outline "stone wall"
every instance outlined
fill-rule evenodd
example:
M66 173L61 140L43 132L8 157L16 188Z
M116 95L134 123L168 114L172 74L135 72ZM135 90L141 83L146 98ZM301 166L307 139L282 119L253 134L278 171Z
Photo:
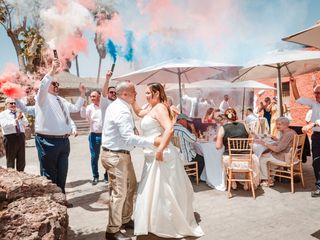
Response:
M62 190L50 181L43 177L27 174L23 172L18 172L12 169L8 169L0 168L0 239L26 239L30 240L47 239L61 240L67 238L68 219L65 195L60 191Z

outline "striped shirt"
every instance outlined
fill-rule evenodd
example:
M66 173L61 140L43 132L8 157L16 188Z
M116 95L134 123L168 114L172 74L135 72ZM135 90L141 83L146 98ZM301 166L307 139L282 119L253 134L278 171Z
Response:
M180 144L180 149L185 159L189 161L189 162L193 160L194 157L196 157L196 153L192 147L194 142L196 142L197 139L195 135L191 133L188 129L181 125L177 123L175 123L173 128L174 130L174 136L178 137Z

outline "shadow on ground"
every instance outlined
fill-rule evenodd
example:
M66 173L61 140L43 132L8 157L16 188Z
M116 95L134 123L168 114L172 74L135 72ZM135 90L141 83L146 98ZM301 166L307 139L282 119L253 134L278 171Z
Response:
M66 185L67 188L73 188L78 187L80 186L88 183L91 182L90 180L86 179L84 180L79 180L71 182L68 182Z
M98 232L94 233L76 233L71 229L69 227L68 232L68 240L105 240L105 231Z
M107 207L108 201L108 195L109 195L105 190L101 190L101 191L96 192L68 199L68 202L73 204L73 207L80 207L88 211L96 212L97 211L104 211L108 209ZM100 203L104 205L104 207L92 207L91 205L95 203Z

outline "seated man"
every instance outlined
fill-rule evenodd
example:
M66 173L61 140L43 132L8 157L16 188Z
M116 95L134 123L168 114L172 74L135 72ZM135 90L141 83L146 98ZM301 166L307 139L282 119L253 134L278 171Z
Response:
M247 126L250 126L250 124L255 122L259 120L258 119L257 117L253 112L252 108L247 108L246 115L245 124L246 122Z
M198 176L200 177L202 172L204 168L204 160L203 156L200 155L195 152L192 146L193 143L196 142L197 138L195 132L195 130L192 124L192 119L190 118L186 115L182 113L177 116L177 121L175 125L174 123L174 136L178 137L180 144L180 149L185 159L190 162L198 162Z
M280 164L285 162L285 154L289 152L293 144L293 140L296 133L295 131L289 128L289 119L285 117L280 117L276 119L276 125L277 129L280 133L280 139L273 138L276 142L272 144L267 143L261 139L256 140L256 143L262 144L264 146L270 151L262 155L260 159L260 174L262 183L260 184L263 186L268 186L268 170L267 163L270 161L276 163L280 163ZM273 185L273 183L270 184Z

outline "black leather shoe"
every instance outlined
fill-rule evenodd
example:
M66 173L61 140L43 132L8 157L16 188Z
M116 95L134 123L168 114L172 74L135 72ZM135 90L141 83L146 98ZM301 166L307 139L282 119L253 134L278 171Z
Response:
M92 185L97 185L99 180L97 179L99 178L93 178L92 183Z
M131 220L130 221L122 225L123 228L128 229L134 229L134 222L135 221Z
M318 189L312 192L311 193L311 197L320 197L320 189Z
M119 231L115 233L112 233L106 232L105 236L106 240L131 240L131 237L128 236L124 234Z

